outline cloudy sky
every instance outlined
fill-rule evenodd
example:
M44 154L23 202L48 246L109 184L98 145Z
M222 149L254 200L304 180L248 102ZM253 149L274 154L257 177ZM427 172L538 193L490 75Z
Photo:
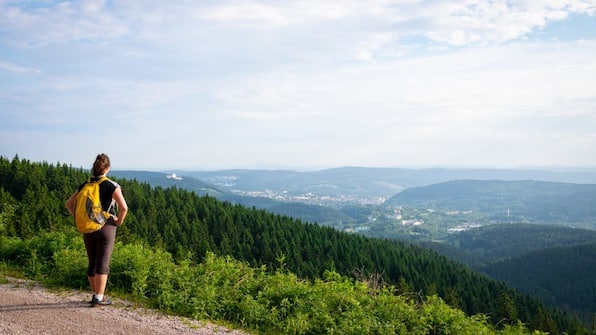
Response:
M526 0L514 1L440 0L244 1L212 0L142 1L124 0L102 1L0 0L0 155L89 167L98 152L109 153L115 169L179 169L270 168L312 169L345 166L424 167L596 167L596 0Z

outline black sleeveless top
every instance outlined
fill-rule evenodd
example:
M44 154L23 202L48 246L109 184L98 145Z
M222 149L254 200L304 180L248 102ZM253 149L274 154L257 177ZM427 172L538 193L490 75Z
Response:
M100 199L103 211L108 211L113 200L112 195L115 190L121 186L119 184L109 179L105 179L104 181L99 184L100 188ZM94 182L100 179L102 177L91 177L90 180ZM82 187L90 181L86 181L79 186L78 191L81 191ZM115 206L112 206L112 208L110 211L111 214L115 214Z

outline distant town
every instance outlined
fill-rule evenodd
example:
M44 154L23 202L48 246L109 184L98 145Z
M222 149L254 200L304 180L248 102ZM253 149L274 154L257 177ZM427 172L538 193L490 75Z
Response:
M233 189L230 191L238 195L254 197L262 197L285 202L298 202L313 205L317 205L335 207L341 206L346 204L369 205L380 205L387 199L384 197L362 197L351 195L342 195L334 196L317 194L313 192L309 192L297 194L293 194L288 191L262 190L264 191L248 191Z

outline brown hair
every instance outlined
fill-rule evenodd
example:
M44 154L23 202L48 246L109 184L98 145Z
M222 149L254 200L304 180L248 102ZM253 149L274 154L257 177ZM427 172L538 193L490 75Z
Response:
M109 157L105 154L98 154L93 164L92 172L93 176L97 176L96 177L101 175L111 166Z

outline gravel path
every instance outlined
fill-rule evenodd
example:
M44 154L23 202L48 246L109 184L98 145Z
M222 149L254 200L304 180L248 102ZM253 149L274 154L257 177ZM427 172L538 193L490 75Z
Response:
M170 335L175 334L224 335L248 335L247 333L226 329L220 326L191 320L183 318L162 315L155 311L134 307L132 303L115 299L113 305L91 308L87 302L90 298L88 294L76 291L50 292L32 282L16 279L9 279L9 283L0 285L0 334L12 335L39 334L47 335L88 334L133 334Z

